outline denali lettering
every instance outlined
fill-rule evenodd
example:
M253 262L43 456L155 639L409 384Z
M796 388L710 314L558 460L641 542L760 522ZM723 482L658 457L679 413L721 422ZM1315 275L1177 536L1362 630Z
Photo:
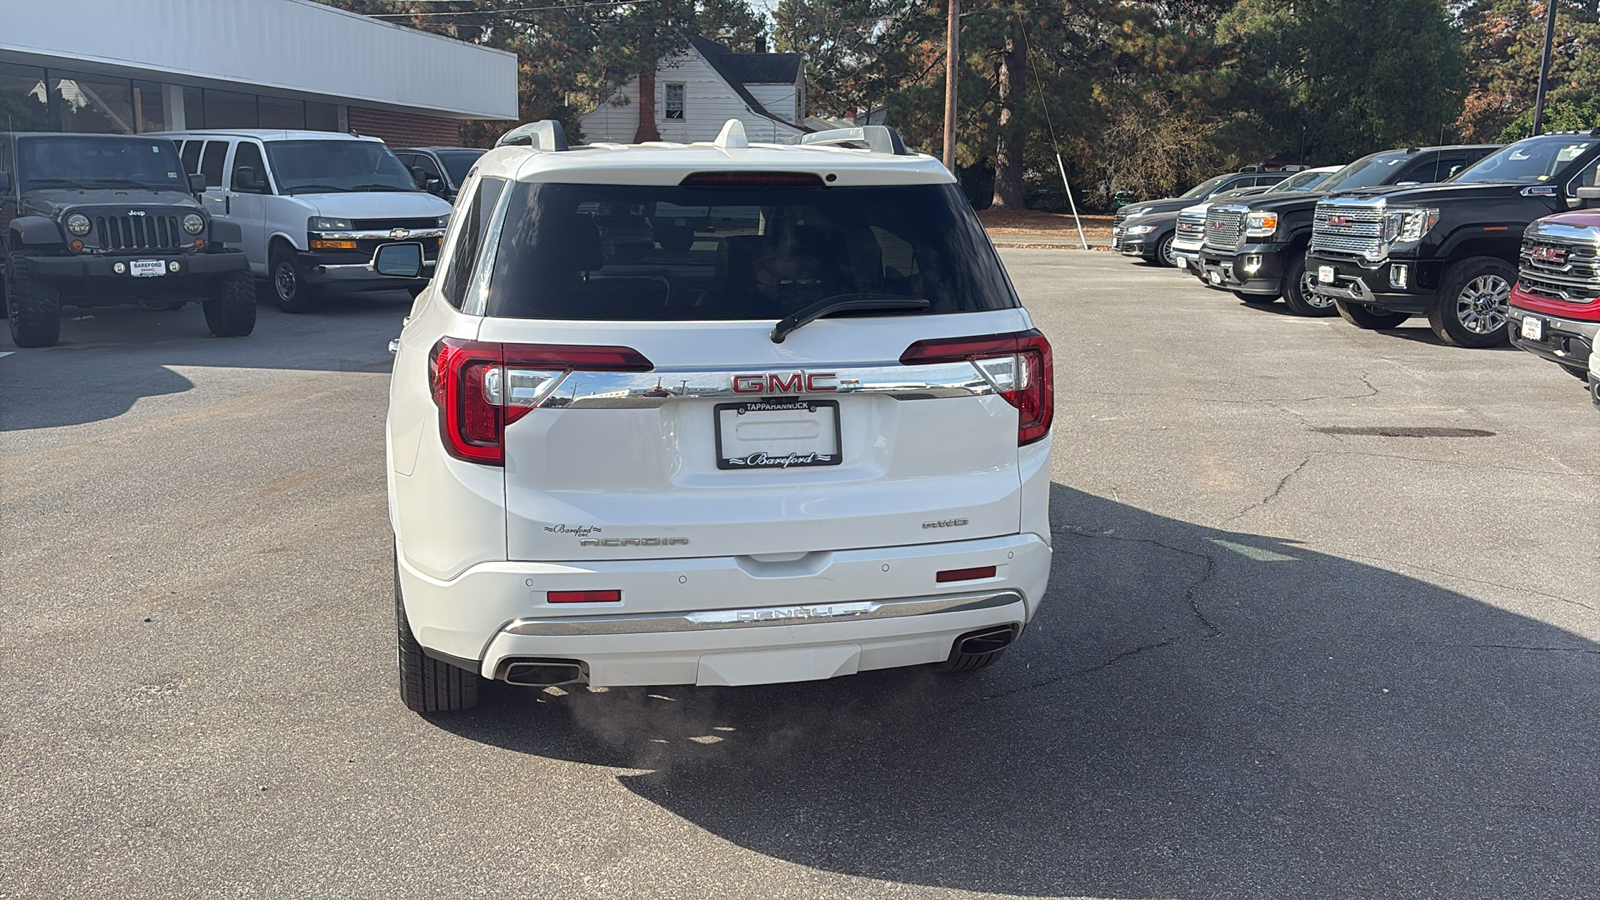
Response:
M922 523L922 528L926 529L950 527L959 527L969 524L969 520L965 518L955 518L957 519L937 520Z
M690 544L688 539L679 537L662 538L584 538L579 541L580 547L646 547L669 546L682 546Z
M776 393L831 392L838 390L836 372L810 373L798 371L786 375L777 373L735 375L732 380L732 388L735 393Z
M825 606L774 608L751 610L741 610L736 612L737 621L744 622L793 620L800 620L851 616L857 614L856 609Z

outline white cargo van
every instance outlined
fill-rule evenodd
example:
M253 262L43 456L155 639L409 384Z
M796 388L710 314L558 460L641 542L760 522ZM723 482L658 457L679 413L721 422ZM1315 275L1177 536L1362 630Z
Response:
M378 246L394 241L421 242L430 269L451 210L449 203L418 188L412 174L380 139L328 132L272 130L178 131L163 134L177 143L187 172L205 176L204 204L212 216L236 222L243 232L243 249L267 296L286 312L304 312L316 307L318 289L328 287L354 291L405 288L417 293L426 283L425 279L398 281L375 276L369 265Z

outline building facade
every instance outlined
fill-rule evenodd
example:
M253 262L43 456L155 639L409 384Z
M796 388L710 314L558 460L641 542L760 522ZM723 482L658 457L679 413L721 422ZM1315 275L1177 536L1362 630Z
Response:
M305 0L143 0L113 4L104 0L52 0L26 3L26 13L5 15L0 30L0 130L127 133L208 128L302 128L376 135L394 145L456 144L458 123L468 119L516 120L518 112L516 55L397 26Z

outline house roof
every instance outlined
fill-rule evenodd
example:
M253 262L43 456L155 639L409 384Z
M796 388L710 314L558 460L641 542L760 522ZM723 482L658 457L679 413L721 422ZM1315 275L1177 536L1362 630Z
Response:
M754 112L781 121L787 121L767 110L744 86L748 83L790 83L797 79L804 57L799 54L736 53L726 46L699 36L691 38L692 45ZM785 66L789 74L785 77L771 77L782 72ZM747 77L747 73L755 73L760 77Z

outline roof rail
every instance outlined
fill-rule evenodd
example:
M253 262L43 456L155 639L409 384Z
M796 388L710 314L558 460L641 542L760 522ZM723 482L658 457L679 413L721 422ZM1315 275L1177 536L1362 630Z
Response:
M824 145L858 143L866 143L872 152L887 153L897 155L910 155L899 134L894 128L881 125L869 125L861 127L838 129L802 134L790 142L802 145L820 144Z
M519 126L502 135L496 142L496 147L526 144L535 149L547 151L565 151L569 149L564 129L560 122L555 120L541 120Z

